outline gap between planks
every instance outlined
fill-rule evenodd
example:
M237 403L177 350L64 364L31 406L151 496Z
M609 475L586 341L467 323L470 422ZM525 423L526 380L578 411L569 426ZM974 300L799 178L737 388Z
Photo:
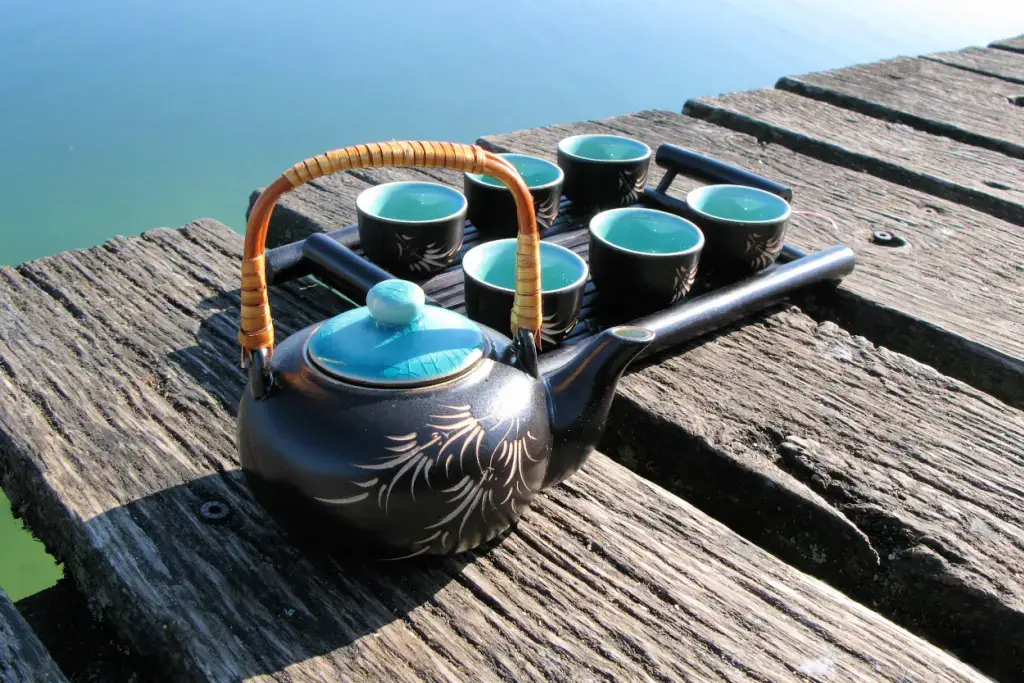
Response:
M8 683L66 683L67 679L44 646L5 593L0 588L0 682Z
M880 178L968 206L1019 226L1024 226L1024 160L921 131L906 125L886 121L779 89L760 89L689 100L683 107L683 114L751 135L757 138L830 163L865 172Z
M925 59L900 57L863 65L781 78L775 87L882 119L903 123L921 130L990 149L1019 158L1024 158L1024 108L1017 104L1024 96L1024 86Z

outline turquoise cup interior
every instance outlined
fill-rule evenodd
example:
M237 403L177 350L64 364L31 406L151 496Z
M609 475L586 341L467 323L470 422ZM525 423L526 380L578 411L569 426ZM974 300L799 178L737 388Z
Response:
M509 153L504 153L497 155L507 160L514 166L526 184L530 189L542 189L550 187L563 180L564 173L558 165L544 159L528 155ZM467 177L474 181L496 187L508 189L506 185L493 177L482 174L466 173Z
M610 162L641 161L651 155L651 149L645 144L636 140L620 136L592 134L567 137L559 141L558 149L567 156L583 160L598 162Z
M455 217L466 210L467 201L464 195L456 189L436 183L413 181L400 181L377 185L362 192L357 198L357 207L368 215L388 221L401 222L419 222L443 220Z
M711 185L695 189L687 195L686 202L690 209L700 216L726 222L738 223L746 225L768 224L787 220L790 216L791 208L788 202L775 194L753 187L722 184L724 185Z
M515 293L515 275L517 240L512 238L491 241L478 245L467 252L462 261L462 266L466 275L486 286L511 293ZM584 285L589 275L588 265L584 259L567 248L548 242L540 241L541 281L542 293L552 293Z
M703 233L694 223L674 214L649 208L630 207L604 211L594 216L589 225L591 235L618 250L630 253L649 256L678 256L702 249L705 241Z

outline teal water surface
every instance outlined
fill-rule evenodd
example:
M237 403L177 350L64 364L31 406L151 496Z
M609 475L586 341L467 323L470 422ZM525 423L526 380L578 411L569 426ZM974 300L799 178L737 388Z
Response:
M332 148L367 141L413 138L471 142L481 135L655 108L679 111L687 98L773 85L779 77L880 59L978 45L1024 31L1024 3L982 0L967 3L920 0L862 0L856 3L797 0L598 0L584 4L570 0L465 0L342 2L311 0L272 3L261 0L37 0L0 2L0 264L12 264L160 226L179 226L198 217L213 217L240 231L250 190L266 184L294 162ZM52 583L55 568L3 534L0 538L0 586L31 592Z
M0 586L13 602L53 585L62 575L62 570L47 553L42 543L32 537L24 528L22 523L14 518L10 511L10 504L5 494L0 490Z

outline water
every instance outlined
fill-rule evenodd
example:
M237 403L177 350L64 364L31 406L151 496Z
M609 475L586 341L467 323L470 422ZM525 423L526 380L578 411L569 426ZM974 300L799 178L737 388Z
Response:
M584 7L572 0L435 0L427 4L395 0L351 3L317 0L271 3L258 0L41 0L0 2L0 263L11 264L158 226L178 226L197 217L214 217L240 230L249 191L270 181L295 161L334 147L380 139L425 138L471 142L481 135L659 107L676 111L691 97L773 85L779 77L895 56L979 45L1024 31L1024 3L1007 1L862 0L858 3L817 2L813 0L597 0ZM51 568L6 536L0 538L0 586L44 587L53 579Z
M47 554L43 545L32 537L12 515L8 498L0 490L0 586L13 602L54 584L62 576L62 570Z

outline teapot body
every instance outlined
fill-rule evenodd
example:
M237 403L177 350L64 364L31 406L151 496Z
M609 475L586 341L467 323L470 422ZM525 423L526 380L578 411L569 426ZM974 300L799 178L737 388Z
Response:
M509 528L533 501L545 479L553 445L545 383L499 359L508 351L508 340L488 329L488 351L476 364L455 378L421 387L373 387L344 382L321 371L309 358L308 341L317 324L288 336L276 349L270 364L274 383L268 395L257 401L247 387L239 406L237 435L243 472L260 503L280 521L308 536L330 535L331 541L374 556L395 559L419 555L457 553L482 544Z

